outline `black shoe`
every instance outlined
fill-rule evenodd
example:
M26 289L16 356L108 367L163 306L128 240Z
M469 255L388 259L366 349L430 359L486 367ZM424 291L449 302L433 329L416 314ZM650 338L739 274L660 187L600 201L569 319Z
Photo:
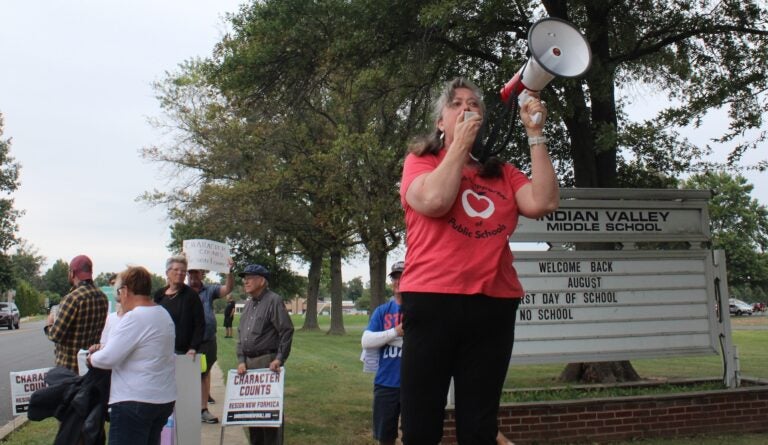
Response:
M208 400L207 404L208 403L210 404L214 404L216 403L214 399L209 395Z

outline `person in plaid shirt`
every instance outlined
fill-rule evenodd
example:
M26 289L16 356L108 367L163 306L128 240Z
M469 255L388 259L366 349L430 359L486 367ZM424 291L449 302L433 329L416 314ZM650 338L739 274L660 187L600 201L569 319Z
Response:
M49 314L48 323L44 330L49 339L55 343L55 350L56 366L68 368L78 374L77 354L80 349L86 349L90 346L98 343L108 314L108 298L94 283L92 279L92 262L86 255L79 255L72 260L69 266L69 280L73 287L69 294L62 298L57 315Z

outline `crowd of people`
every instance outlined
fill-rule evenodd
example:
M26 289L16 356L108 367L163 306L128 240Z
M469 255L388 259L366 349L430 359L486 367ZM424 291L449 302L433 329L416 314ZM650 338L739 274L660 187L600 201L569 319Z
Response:
M373 437L381 444L394 444L399 436L405 445L438 445L442 439L447 395L452 383L455 391L456 434L459 444L510 444L497 428L498 406L513 347L516 313L524 292L516 274L508 241L520 215L536 219L557 209L560 191L543 132L547 111L536 92L527 92L530 99L520 106L520 117L530 145L531 173L529 177L512 165L476 149L486 110L480 90L468 79L458 78L446 83L434 106L434 131L414 140L405 159L399 193L405 216L407 247L405 260L394 264L391 271L393 299L375 309L362 339L367 364L374 368ZM186 256L172 256L166 263L167 285L150 295L150 273L140 267L130 267L119 274L115 283L121 309L107 318L107 298L93 283L91 261L82 254L71 261L69 274L74 290L62 300L58 315L50 314L46 334L55 343L56 365L78 372L77 351L90 347L88 366L111 371L110 408L110 443L155 444L177 397L173 374L175 355L206 358L201 377L201 422L219 422L209 411L210 368L217 359L216 324L212 303L219 298L228 298L224 316L225 338L231 338L234 306L230 296L235 281L229 272L223 285L204 284L205 270L188 270ZM278 373L290 354L294 328L281 296L269 289L270 271L253 263L239 273L247 298L240 319L236 350L239 374L264 367ZM281 444L284 432L281 428L248 428L251 444Z
M34 413L47 413L40 418L53 415L56 409L47 409L52 404L73 403L65 395L78 392L93 375L109 372L109 379L100 379L96 393L88 385L81 398L88 399L91 394L107 392L110 444L159 444L162 431L174 409L178 391L175 372L177 355L183 355L201 364L201 423L216 423L220 420L208 411L208 403L216 402L210 397L210 369L217 360L216 325L213 301L219 298L228 298L225 314L226 338L231 338L235 304L230 295L234 285L233 273L226 273L224 285L204 283L206 270L188 270L185 255L171 256L166 263L167 285L153 293L151 275L145 268L132 266L117 274L114 280L116 310L110 313L108 297L93 283L91 259L81 254L70 262L69 279L74 289L60 300L59 310L50 313L44 331L54 345L56 367L69 373L58 384L71 386L72 390L63 391L55 385L37 392L31 403ZM247 298L238 331L237 345L238 373L245 374L248 369L268 368L278 373L290 354L294 328L281 296L269 289L270 272L259 264L250 264L241 273ZM66 431L60 430L55 443L69 444L82 439L85 432L94 438L103 435L103 422L92 435L94 421L86 413L78 419L76 415L66 423ZM250 427L249 436L252 444L277 445L282 443L282 428ZM78 362L78 353L87 349L86 372ZM39 400L46 400L45 410L41 408ZM180 389L195 391L195 387Z

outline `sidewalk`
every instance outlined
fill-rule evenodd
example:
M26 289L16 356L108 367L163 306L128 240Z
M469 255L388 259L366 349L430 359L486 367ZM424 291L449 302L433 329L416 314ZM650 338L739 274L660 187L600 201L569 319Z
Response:
M209 411L221 420L223 415L221 415L225 397L225 383L223 379L223 372L216 362L211 369L211 389L210 394L216 402L215 404L209 404ZM221 423L215 424L209 424L203 423L201 426L201 445L218 445L220 442L220 437L222 428ZM224 444L229 445L248 445L248 441L243 427L239 426L229 426L224 428Z

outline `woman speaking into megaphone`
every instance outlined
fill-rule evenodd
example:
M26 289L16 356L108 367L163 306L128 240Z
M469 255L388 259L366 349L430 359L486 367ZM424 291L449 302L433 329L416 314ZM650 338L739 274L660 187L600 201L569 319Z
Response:
M458 77L446 84L434 107L435 131L412 142L404 164L400 192L405 214L407 244L406 267L400 281L405 334L403 347L401 392L403 441L405 445L439 444L442 436L445 403L451 378L455 381L457 435L459 444L495 444L498 406L513 346L516 313L524 292L518 279L508 241L516 226L519 214L536 219L555 210L559 202L559 187L543 133L547 110L535 92L528 92L531 98L520 107L520 117L528 136L532 161L530 178L511 164L492 159L481 164L471 156L472 147L482 124L485 109L480 90L470 81Z

